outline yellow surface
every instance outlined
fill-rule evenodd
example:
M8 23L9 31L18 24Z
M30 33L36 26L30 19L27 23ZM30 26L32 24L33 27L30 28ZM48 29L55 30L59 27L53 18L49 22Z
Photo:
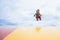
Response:
M19 28L18 28L11 33L6 37L2 40L60 40L60 28L58 27L59 28L55 27L21 27Z

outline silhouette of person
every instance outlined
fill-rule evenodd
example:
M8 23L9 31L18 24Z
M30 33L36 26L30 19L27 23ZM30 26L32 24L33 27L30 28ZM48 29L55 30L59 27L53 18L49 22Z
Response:
M37 21L39 20L37 19L41 20L41 15L39 11L41 10L37 9L35 14L33 15L35 16Z

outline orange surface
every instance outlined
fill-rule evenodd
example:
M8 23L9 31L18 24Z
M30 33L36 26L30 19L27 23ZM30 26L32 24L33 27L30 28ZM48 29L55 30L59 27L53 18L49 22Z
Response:
M21 28L16 28L16 30L11 33L2 40L60 40L60 28L58 27L19 27Z

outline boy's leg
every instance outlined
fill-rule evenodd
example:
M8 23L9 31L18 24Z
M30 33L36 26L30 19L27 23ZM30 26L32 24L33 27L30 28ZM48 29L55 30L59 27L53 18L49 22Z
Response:
M41 17L38 18L41 20Z
M40 19L41 21L41 16Z
M38 17L36 17L37 22L38 21Z
M38 21L38 18L35 19Z

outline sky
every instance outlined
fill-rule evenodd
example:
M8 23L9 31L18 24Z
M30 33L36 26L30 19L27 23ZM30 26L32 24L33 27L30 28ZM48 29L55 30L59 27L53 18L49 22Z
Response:
M13 25L14 26L15 25L16 26L17 25L18 26L19 25L19 26L60 26L60 23L59 23L60 22L60 0L0 0L0 27L2 25L2 26L8 25L8 26ZM40 9L40 12L42 14L42 20L41 21L36 21L35 17L34 16L36 9ZM8 24L9 24L9 25Z

